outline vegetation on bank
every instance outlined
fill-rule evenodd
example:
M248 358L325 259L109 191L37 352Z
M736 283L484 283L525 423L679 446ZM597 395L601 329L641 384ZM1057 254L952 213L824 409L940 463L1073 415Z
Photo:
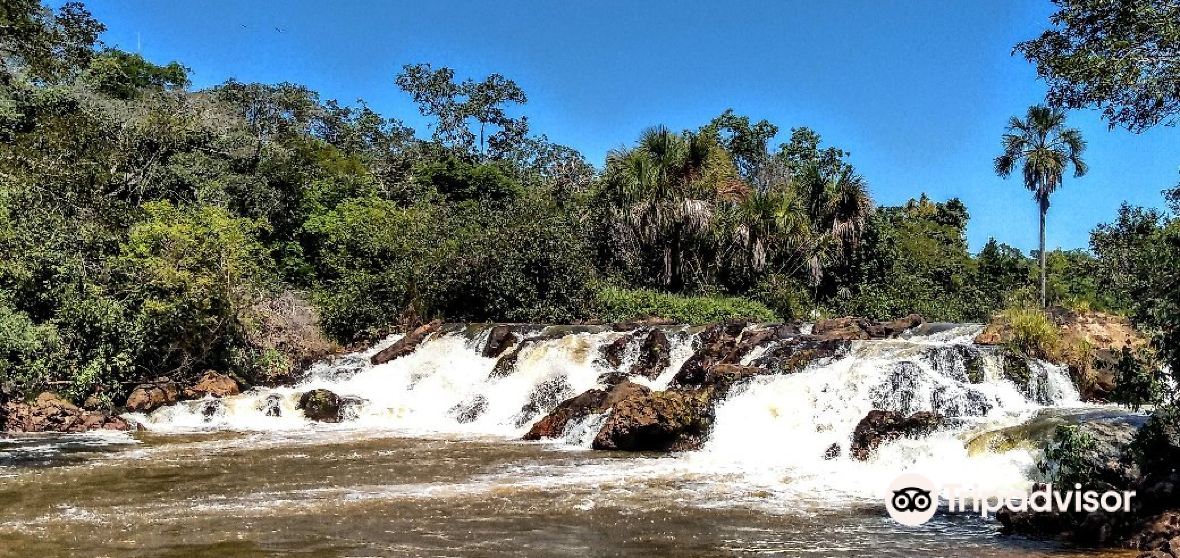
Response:
M0 16L7 33L0 40L0 373L5 394L31 394L50 386L79 401L92 395L116 403L135 382L163 375L189 382L209 368L233 373L249 381L272 381L339 347L428 319L554 322L621 320L648 314L700 323L741 316L763 321L851 313L881 320L917 312L934 321L982 321L1037 287L1038 265L1029 255L993 240L973 255L965 240L969 211L958 199L935 201L922 194L898 207L877 207L848 154L805 126L791 129L786 142L772 146L779 126L727 111L691 130L650 127L596 168L576 151L532 132L524 112L527 94L503 75L464 80L446 68L409 64L393 80L432 121L429 138L363 104L341 105L297 84L226 83L206 90L189 90L188 70L177 61L161 65L97 41L104 27L75 2L52 11L35 0L18 0ZM1126 313L1159 336L1162 354L1176 359L1174 278L1176 222L1169 214L1127 207L1114 223L1096 228L1091 250L1044 253L1048 303Z

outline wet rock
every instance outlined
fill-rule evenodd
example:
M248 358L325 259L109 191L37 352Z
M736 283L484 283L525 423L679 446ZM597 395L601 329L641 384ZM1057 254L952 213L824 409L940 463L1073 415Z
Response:
M194 385L184 390L183 395L185 399L197 399L209 396L221 398L240 394L240 387L237 381L229 376L208 369Z
M1136 526L1133 534L1129 540L1130 546L1143 550L1165 552L1170 553L1177 547L1173 541L1180 537L1180 510L1173 510L1149 517L1139 522Z
M923 352L921 359L929 364L933 370L947 377L957 381L978 384L983 382L985 378L985 359L980 348L964 344L952 344L931 347Z
M895 411L872 410L857 425L854 431L850 451L853 458L862 461L868 459L881 444L903 437L914 437L926 435L943 425L943 416L928 412L918 412L907 417Z
M897 336L907 330L921 325L925 321L920 315L911 314L903 318L885 322L879 322L864 318L850 316L817 321L812 328L812 335L831 340L856 340L883 339Z
M799 336L779 343L761 356L753 361L752 365L767 369L776 374L789 374L801 371L814 362L821 362L833 359L843 354L848 346L848 342L843 340L822 339L811 336Z
M520 354L530 342L526 340L520 343L508 352L500 357L497 361L489 375L489 378L505 377L511 374L514 370Z
M544 438L558 438L562 436L569 423L593 414L607 412L615 403L630 397L651 392L647 387L627 381L625 381L608 390L592 389L562 402L552 411L534 424L524 436L523 440L538 440Z
M641 345L637 360L631 370L632 374L654 379L670 364L670 343L665 333L657 329L649 332Z
M538 384L529 395L529 399L522 407L517 416L516 426L520 427L526 424L539 414L555 407L562 401L572 395L572 389L566 376L560 375L549 379Z
M593 441L592 448L602 450L643 451L685 451L699 448L703 443L712 424L712 389L697 389L691 390L671 389L666 391L636 393L616 403L607 419Z
M729 321L710 326L698 335L699 348L682 366L673 379L673 385L680 387L699 387L704 385L708 368L714 365L724 363L737 363L734 351L737 347L738 337L748 324L742 321Z
M618 338L602 347L600 357L610 368L618 369L622 364L624 359L627 347L634 338L632 334L628 334Z
M307 418L314 421L332 423L339 422L342 418L341 413L342 399L332 391L324 389L315 389L302 394L298 403L297 408L302 410Z
M279 417L282 413L282 397L277 394L270 394L260 403L260 410L262 410L265 416L272 417Z
M449 411L458 423L463 424L474 422L486 411L488 405L488 401L486 397L482 395L477 395L467 401L462 402L452 407Z
M824 459L829 460L838 458L841 454L841 449L838 443L832 443L824 453Z
M496 325L489 332L487 341L483 349L482 354L485 358L498 358L507 350L519 341L519 336L513 332L511 326L503 325Z
M83 410L52 392L42 392L33 402L26 402L10 399L1 406L0 415L3 419L3 431L10 432L82 432L92 430L128 430L131 426L126 420L100 411Z
M219 400L214 399L201 402L200 412L205 422L211 422L216 417L225 415L225 405Z
M180 390L178 385L167 378L162 377L148 383L140 384L133 389L126 400L125 407L132 412L138 412L149 413L162 406L174 404L179 400Z
M379 365L410 354L432 333L438 330L442 324L441 320L436 320L418 327L390 346L373 355L370 360L372 365Z

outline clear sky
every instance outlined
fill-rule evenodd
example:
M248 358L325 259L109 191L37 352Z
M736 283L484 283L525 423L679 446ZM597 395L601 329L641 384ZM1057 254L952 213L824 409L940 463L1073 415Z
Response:
M898 204L925 191L936 199L961 198L973 217L967 234L974 250L992 236L1025 250L1036 247L1036 207L1016 176L1005 181L992 174L992 162L1007 118L1042 100L1045 88L1031 65L1010 51L1016 42L1036 36L1048 25L1049 1L980 1L668 2L440 1L233 1L87 0L86 4L109 28L103 40L158 62L179 61L193 69L194 88L207 87L233 77L243 81L297 82L346 103L362 97L377 110L424 131L426 123L392 81L402 64L424 62L455 68L457 76L481 78L496 71L520 83L530 100L525 110L535 132L580 150L598 167L609 149L634 141L643 128L660 122L675 129L695 128L728 108L778 124L783 140L792 127L811 126L830 144L846 149L880 205ZM1085 248L1091 227L1112 219L1121 201L1161 207L1160 191L1180 180L1180 128L1159 127L1141 135L1109 130L1096 113L1083 111L1069 115L1089 143L1090 174L1081 179L1067 178L1049 213L1049 247Z

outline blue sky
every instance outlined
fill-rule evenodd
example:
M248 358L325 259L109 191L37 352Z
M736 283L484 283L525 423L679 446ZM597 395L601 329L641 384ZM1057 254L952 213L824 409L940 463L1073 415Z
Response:
M479 78L496 71L518 82L531 98L525 110L534 131L576 148L599 167L607 150L632 142L643 128L660 122L676 129L697 127L728 108L778 124L782 140L792 127L811 126L830 144L852 152L851 161L867 179L879 204L898 204L924 191L937 199L960 197L972 213L968 236L974 250L992 236L1025 250L1036 246L1036 207L1016 177L1004 181L993 174L991 165L1007 118L1042 100L1045 88L1030 64L1010 53L1014 44L1043 31L1053 7L1046 1L977 1L673 2L433 1L416 3L369 0L320 2L92 0L85 3L109 28L103 40L158 62L179 61L193 69L194 87L211 86L232 77L245 81L301 83L342 102L363 98L378 110L424 131L426 123L392 81L402 64L424 62L454 68L459 76ZM1085 248L1091 227L1112 218L1121 202L1161 207L1160 191L1180 180L1180 128L1160 127L1140 135L1111 130L1091 111L1078 111L1069 116L1089 142L1090 173L1082 179L1067 178L1049 213L1049 247Z

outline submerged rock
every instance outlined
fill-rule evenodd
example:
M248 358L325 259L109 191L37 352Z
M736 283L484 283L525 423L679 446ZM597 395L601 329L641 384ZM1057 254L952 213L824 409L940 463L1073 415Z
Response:
M685 451L699 448L703 443L712 424L712 389L697 389L691 390L671 389L666 391L635 393L613 405L610 414L593 441L592 448L600 450L647 451Z
M192 386L184 390L183 395L185 399L197 399L209 396L221 398L240 394L240 387L237 381L227 375L209 370Z
M339 422L342 418L341 414L342 400L338 395L328 389L315 389L302 394L298 403L297 408L302 410L307 418L314 421L334 423Z
M373 355L370 360L372 365L379 365L410 354L432 333L438 330L442 324L441 320L436 320L418 327L390 346Z
M881 444L903 437L914 437L926 435L943 425L943 416L928 412L917 412L907 417L898 411L872 410L856 426L853 433L850 454L857 460L867 460Z
M474 422L486 411L488 404L487 398L481 394L467 400L459 403L452 407L449 412L455 419L457 423L464 424Z
M261 409L266 417L279 417L282 413L282 397L277 394L270 394L260 403L260 411Z
M161 377L149 383L140 384L133 389L126 400L125 407L132 412L138 412L149 413L162 406L174 404L180 399L180 388L176 383L167 378Z
M0 415L3 419L3 431L12 432L82 432L92 430L128 430L132 426L120 417L110 415L106 412L85 410L74 405L53 392L43 392L32 402L16 401L10 400L4 403Z

